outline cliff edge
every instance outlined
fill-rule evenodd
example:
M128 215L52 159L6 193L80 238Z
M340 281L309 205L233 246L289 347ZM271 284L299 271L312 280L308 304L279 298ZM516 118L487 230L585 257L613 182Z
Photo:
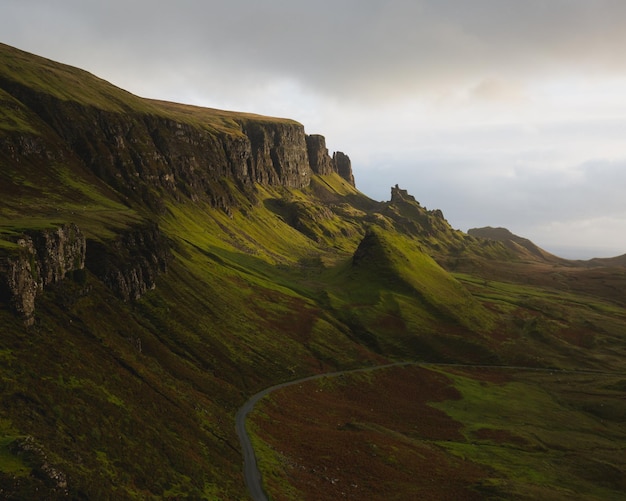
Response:
M4 110L0 123L0 154L13 163L29 158L34 162L78 163L128 199L148 204L151 209L162 209L163 198L207 200L214 206L228 211L235 200L229 188L231 183L243 190L255 184L299 188L308 187L312 175L337 173L354 185L350 160L344 153L329 154L322 135L306 136L303 125L292 120L217 110L140 98L118 88L84 71L58 63L0 44L0 96Z

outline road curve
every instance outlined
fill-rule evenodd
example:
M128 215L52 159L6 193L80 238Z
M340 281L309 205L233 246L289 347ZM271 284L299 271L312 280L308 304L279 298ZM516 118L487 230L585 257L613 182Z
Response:
M315 375L275 385L259 392L250 398L238 411L236 415L235 422L236 432L239 439L242 451L244 466L244 479L250 495L254 501L269 501L263 489L261 476L252 444L246 428L246 419L248 415L253 409L255 405L261 398L278 389L312 380L330 377L334 377L349 373L366 372L386 368L407 365L415 365L415 362L399 362L388 364Z
M269 501L263 489L261 476L252 444L246 429L246 418L260 399L274 391L289 386L317 379L340 376L344 374L373 371L386 368L410 365L428 367L484 368L506 370L515 370L535 372L545 372L567 374L596 374L615 375L620 373L591 370L564 369L500 365L480 365L445 363L411 362L405 361L362 368L319 374L275 385L265 389L252 396L237 412L235 420L236 431L241 445L244 465L244 477L247 488L253 501Z

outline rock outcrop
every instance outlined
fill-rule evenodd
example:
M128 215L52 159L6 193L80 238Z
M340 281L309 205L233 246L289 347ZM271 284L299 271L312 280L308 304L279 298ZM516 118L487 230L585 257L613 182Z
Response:
M335 152L331 158L329 154L324 136L315 134L306 136L307 149L310 166L313 173L320 175L328 175L334 173L338 174L354 187L355 183L352 171L351 162L348 156L341 152Z
M306 136L307 150L311 169L315 174L322 175L328 175L334 172L334 168L332 160L329 154L324 136L316 134Z
M154 288L158 275L166 271L168 263L172 256L168 241L160 232L157 224L152 223L135 227L123 232L112 242L104 243L90 240L87 245L86 268L93 273L119 297L125 301L135 300L140 298L146 292Z
M340 176L346 180L353 186L355 186L355 182L354 177L352 171L351 160L347 155L342 152L337 151L333 155L333 163L335 170Z
M255 182L268 185L278 185L293 188L301 188L309 185L311 173L307 154L305 134L303 126L294 122L286 123L282 122L270 123L248 121L242 123L242 129L247 139L246 144L246 150L241 160L245 160L246 167L242 181L247 182Z
M433 210L429 210L421 205L416 199L405 190L396 185L391 190L391 199L384 211L392 216L395 221L395 225L403 231L409 234L418 235L440 236L446 234L450 235L453 231L449 224L445 219L441 210L437 209Z
M125 301L139 299L145 292L154 288L158 275L166 271L171 252L168 241L160 232L156 224L150 223L125 230L113 241L104 242L86 239L80 229L74 224L65 225L55 230L28 231L16 239L16 249L0 258L0 302L7 303L14 312L23 319L26 325L34 324L35 301L38 294L48 286L62 281L70 274L86 268L100 279L118 296Z
M0 259L0 300L8 303L14 312L23 318L26 325L30 325L34 322L35 302L36 295L49 285L63 280L68 273L83 269L85 264L86 248L86 240L79 228L75 225L69 224L54 230L48 230L28 231L16 239L17 249Z

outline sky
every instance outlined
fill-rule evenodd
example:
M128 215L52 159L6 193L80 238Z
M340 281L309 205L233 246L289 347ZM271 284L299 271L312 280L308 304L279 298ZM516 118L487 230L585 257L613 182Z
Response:
M562 257L581 259L626 254L626 4L625 0L325 0L309 1L281 0L0 0L0 42L87 70L139 96L296 119L304 125L306 132L324 134L330 151L342 151L351 157L357 188L375 200L390 200L390 186L398 184L429 209L441 209L454 229L499 225Z

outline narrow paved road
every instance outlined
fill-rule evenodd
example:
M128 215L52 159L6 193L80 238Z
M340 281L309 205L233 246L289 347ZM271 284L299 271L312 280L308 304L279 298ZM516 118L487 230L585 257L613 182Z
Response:
M246 420L247 416L253 409L255 405L261 398L278 389L312 380L330 377L335 377L344 374L370 371L397 366L410 365L415 365L411 362L400 362L384 365L320 374L307 377L283 383L272 386L261 391L250 398L237 412L235 421L236 431L241 445L244 463L244 474L245 482L251 497L255 501L269 501L263 489L261 475L257 463L250 437L246 429Z
M576 370L548 368L499 365L477 365L446 363L408 362L399 362L388 364L315 375L275 385L261 391L253 396L238 410L235 421L236 431L241 445L244 464L244 474L245 482L251 497L255 501L269 501L263 489L261 476L252 444L246 429L246 418L260 399L274 391L289 386L317 379L340 376L344 374L373 371L386 368L412 365L426 367L488 368L490 369L515 370L534 372L545 372L567 374L584 374L615 375L621 373L592 370Z

